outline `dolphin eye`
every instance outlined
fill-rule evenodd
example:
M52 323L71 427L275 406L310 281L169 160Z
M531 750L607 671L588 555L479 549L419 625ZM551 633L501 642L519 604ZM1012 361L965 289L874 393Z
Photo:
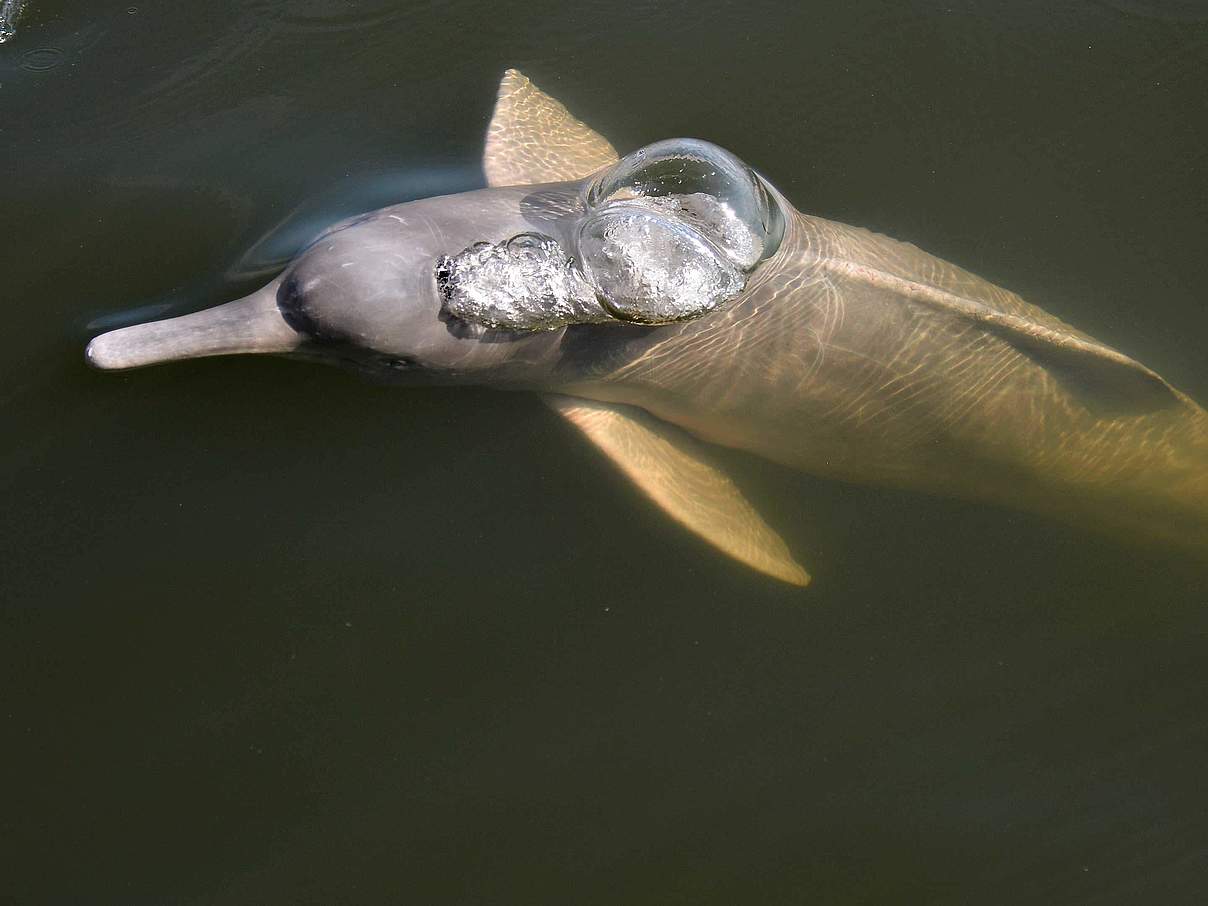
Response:
M578 250L582 269L611 313L624 320L655 323L698 317L741 294L751 270L777 250L783 234L783 221L778 207L754 172L731 153L709 143L687 138L654 143L633 153L593 180L585 193L588 212L578 231Z

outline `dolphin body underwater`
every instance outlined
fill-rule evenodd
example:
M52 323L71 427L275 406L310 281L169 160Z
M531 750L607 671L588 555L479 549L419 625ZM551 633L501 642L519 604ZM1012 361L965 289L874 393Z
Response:
M1208 552L1208 413L1152 371L1009 292L903 242L798 212L774 187L732 154L702 141L676 139L645 147L621 160L611 145L514 69L504 74L483 152L487 189L393 205L334 225L301 252L279 277L247 297L197 313L115 330L92 339L86 358L100 369L127 369L164 361L238 353L272 353L334 363L378 374L539 392L671 516L727 554L775 578L804 586L810 576L727 476L710 462L700 440L747 451L824 478L896 487L1017 507L1085 526Z

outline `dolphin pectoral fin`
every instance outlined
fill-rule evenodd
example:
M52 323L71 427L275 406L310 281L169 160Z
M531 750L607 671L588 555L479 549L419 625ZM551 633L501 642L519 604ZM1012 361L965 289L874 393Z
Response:
M580 179L619 160L617 153L608 141L571 115L561 103L536 88L530 80L515 69L508 69L502 78L493 115L488 128L483 157L483 167L488 186L528 185Z
M723 552L754 569L791 584L805 586L810 582L810 574L794 560L782 538L768 525L728 477L703 459L697 445L684 435L633 408L549 394L544 401L582 431L654 502L681 524Z

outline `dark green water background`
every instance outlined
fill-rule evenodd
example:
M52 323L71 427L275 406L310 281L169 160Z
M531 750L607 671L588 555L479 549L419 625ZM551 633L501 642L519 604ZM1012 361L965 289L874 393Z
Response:
M1208 568L1184 557L1131 549L1031 517L984 507L817 481L733 452L718 454L816 575L812 589L788 589L721 558L662 517L534 398L475 389L398 391L330 370L276 359L209 360L116 376L89 372L81 356L86 339L135 306L147 317L204 307L253 288L318 226L363 208L481 186L480 144L501 70L516 65L625 150L670 135L702 136L732 149L769 176L803 210L903 237L1010 288L1150 365L1204 403L1208 394L1208 5L1194 2L481 2L30 2L14 39L0 48L0 857L0 901L18 903L514 903L519 904L1198 903L1208 895Z

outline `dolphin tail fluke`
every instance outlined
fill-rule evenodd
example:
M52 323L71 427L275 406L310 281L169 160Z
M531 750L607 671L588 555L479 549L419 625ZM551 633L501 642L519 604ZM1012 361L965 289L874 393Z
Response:
M797 586L809 584L810 574L796 562L782 539L764 520L726 475L703 459L696 445L687 436L632 408L562 396L546 396L546 402L582 431L651 499L678 522L726 554L763 573Z

